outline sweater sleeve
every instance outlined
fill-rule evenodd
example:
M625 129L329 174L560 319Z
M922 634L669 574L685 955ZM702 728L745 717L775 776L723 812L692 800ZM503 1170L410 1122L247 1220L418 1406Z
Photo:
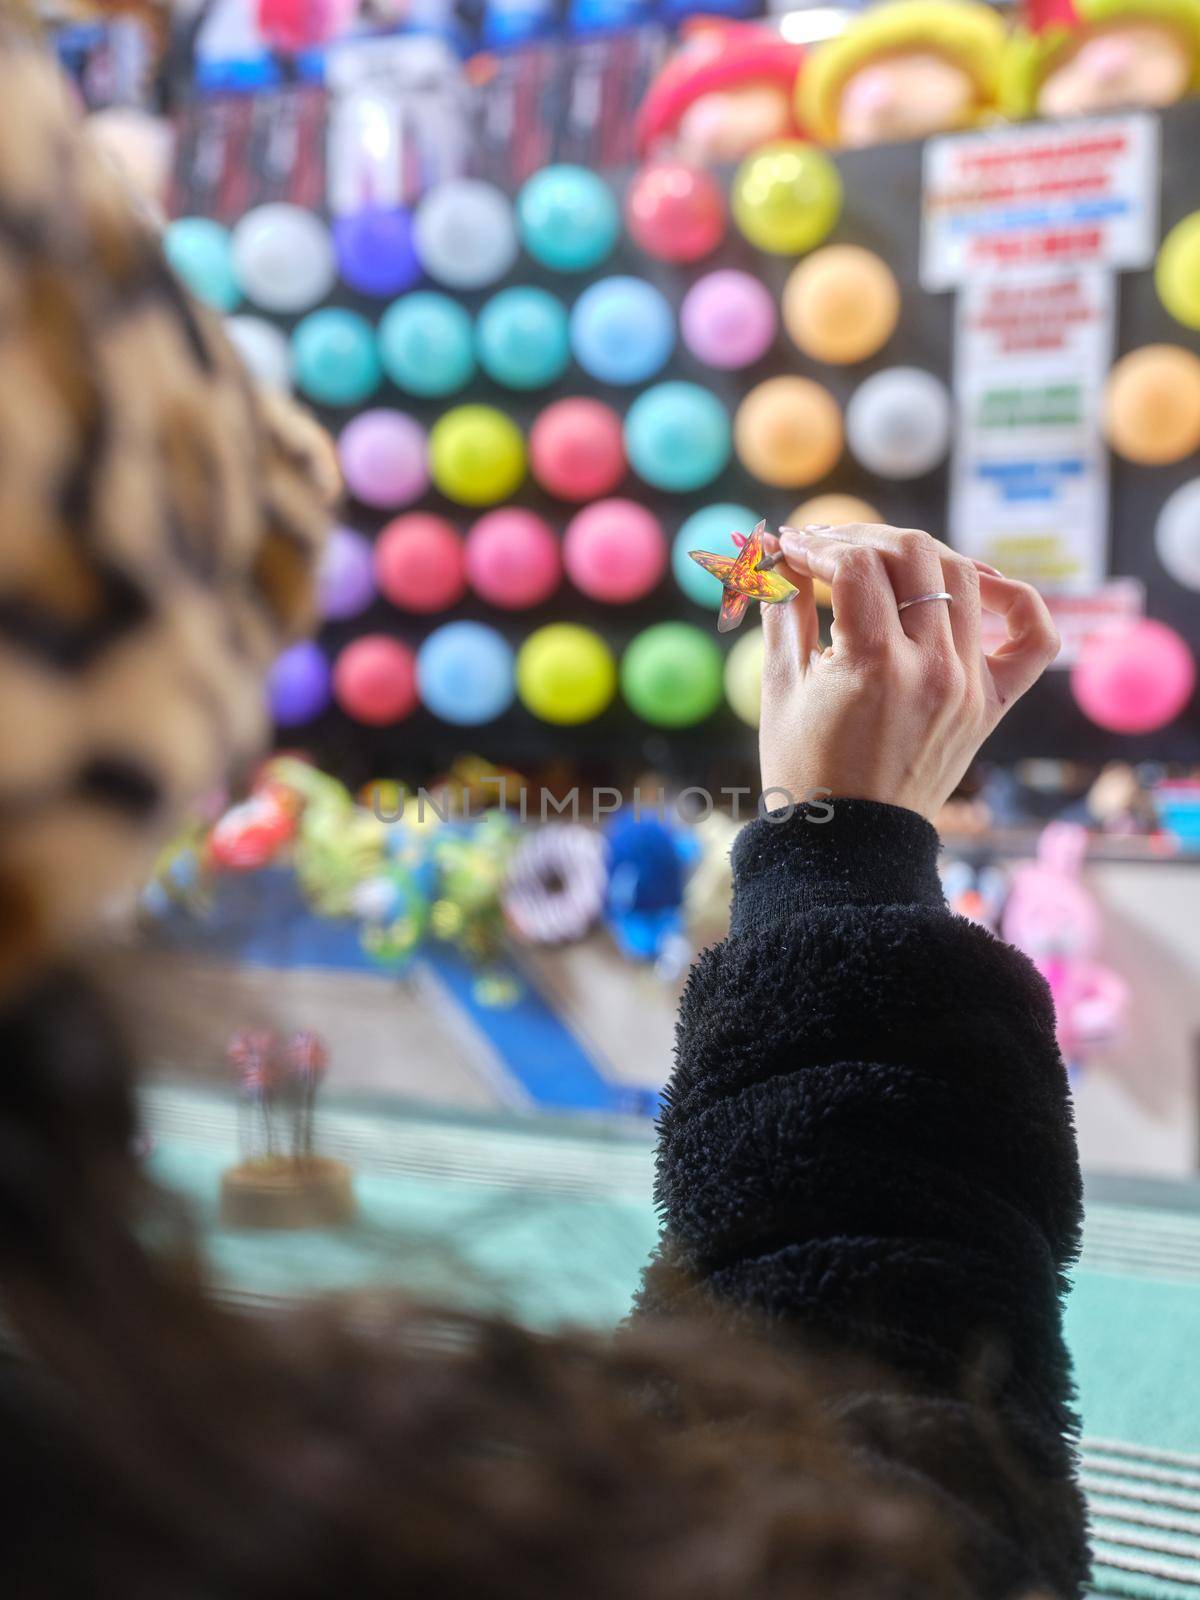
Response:
M1081 1186L1068 1091L1048 988L1024 956L946 908L936 868L938 836L915 812L844 800L833 807L751 822L734 844L734 910L729 938L702 954L685 989L677 1031L677 1057L660 1124L656 1187L665 1233L640 1290L637 1315L676 1313L702 1302L754 1313L813 1350L857 1358L880 1378L829 1398L836 1416L878 1470L920 1479L956 1524L972 1595L1078 1594L1087 1571L1085 1519L1074 1477L1072 1378L1061 1326L1061 1299L1081 1228Z

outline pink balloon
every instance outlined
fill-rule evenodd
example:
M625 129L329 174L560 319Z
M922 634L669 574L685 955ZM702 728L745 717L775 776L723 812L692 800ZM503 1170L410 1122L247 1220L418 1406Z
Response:
M667 547L660 523L645 507L624 498L599 501L577 513L567 527L563 548L564 566L573 583L587 596L610 603L623 603L643 597L659 582L667 563Z
M536 514L516 507L501 507L482 516L469 531L466 543L466 571L470 583L482 598L504 609L517 610L540 604L557 590L562 572L558 543L550 526Z
M724 269L708 274L696 281L683 300L680 311L681 334L685 344L697 358L713 368L729 370L741 369L760 359L772 345L778 327L774 301L764 285L748 273L733 269Z
M720 243L727 227L724 195L713 177L702 169L672 160L651 162L633 176L626 197L626 220L631 237L646 253L656 259L677 263L691 263L711 253Z
M401 643L384 634L362 636L342 650L334 664L333 681L335 699L346 713L357 721L373 726L387 726L408 717L417 704L415 661L412 652Z
M1178 716L1190 699L1196 682L1196 662L1184 637L1165 624L1148 618L1118 632L1096 634L1085 643L1071 677L1071 687L1078 705L1093 722L1110 731L1129 734L1151 732L1166 726Z
M392 520L381 532L375 548L375 571L380 592L397 607L415 613L428 614L443 611L460 599L467 588L463 544L454 527L443 518L426 513L409 513Z
M533 474L548 492L571 502L585 502L610 492L620 483L626 471L622 421L615 411L595 399L572 397L555 402L543 410L533 424L529 440L530 463Z
M426 432L414 419L402 412L381 408L366 411L355 417L341 432L338 447L342 470L348 490L364 504L384 510L409 504L420 496L429 483Z

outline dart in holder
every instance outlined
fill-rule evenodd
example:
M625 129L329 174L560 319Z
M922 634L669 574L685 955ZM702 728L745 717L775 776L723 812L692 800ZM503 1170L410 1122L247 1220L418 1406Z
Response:
M299 1031L285 1042L267 1029L244 1029L232 1036L226 1055L239 1092L239 1161L221 1174L220 1219L225 1227L284 1229L344 1226L354 1219L356 1207L351 1170L344 1162L316 1154L313 1143L314 1103L329 1062L325 1041L313 1031Z

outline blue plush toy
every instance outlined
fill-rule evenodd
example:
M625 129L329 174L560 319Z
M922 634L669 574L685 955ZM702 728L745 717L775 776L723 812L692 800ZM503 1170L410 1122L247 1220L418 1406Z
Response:
M686 868L694 848L690 837L656 817L638 817L629 809L613 819L606 833L609 878L605 906L605 920L618 946L628 958L641 961L660 961L673 950L686 951L682 905Z

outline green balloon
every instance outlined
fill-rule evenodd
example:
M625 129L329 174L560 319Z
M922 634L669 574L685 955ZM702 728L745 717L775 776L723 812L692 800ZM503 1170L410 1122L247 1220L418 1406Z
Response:
M707 633L687 623L667 622L650 627L635 637L624 653L620 668L620 685L627 704L644 721L663 728L685 728L704 720L720 706L723 694L723 665L721 652Z
M1162 305L1174 319L1190 329L1200 330L1200 211L1190 214L1173 227L1161 245L1154 270L1155 287Z

